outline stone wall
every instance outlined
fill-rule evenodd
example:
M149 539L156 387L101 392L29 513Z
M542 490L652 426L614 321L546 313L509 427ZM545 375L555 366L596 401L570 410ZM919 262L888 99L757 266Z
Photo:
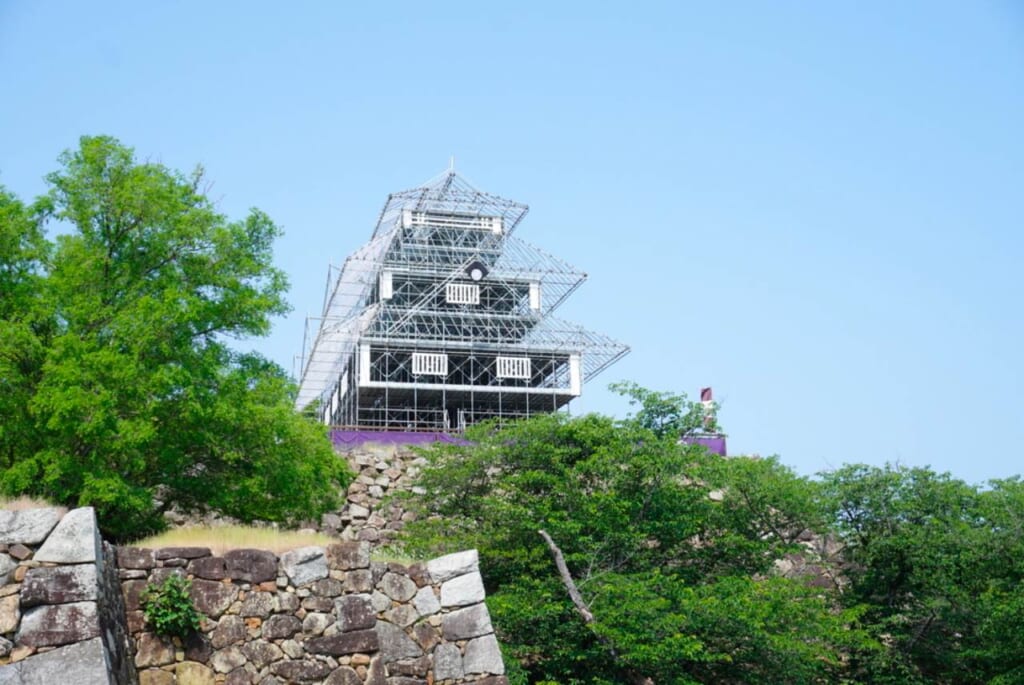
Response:
M16 511L0 511L0 684L50 685L54 683L135 685L136 673L130 662L123 606L112 547L101 542L93 508L79 508L66 513L57 507Z
M457 553L422 564L371 563L369 541L352 541L295 550L278 556L266 551L238 550L215 556L206 548L118 549L118 560L130 627L137 648L135 658L141 685L244 685L276 685L286 683L322 683L329 685L452 685L456 684L505 685L504 666L487 610L475 551ZM183 644L161 638L148 631L139 608L139 596L149 582L159 582L172 573L192 578L192 597L206 617L201 633Z

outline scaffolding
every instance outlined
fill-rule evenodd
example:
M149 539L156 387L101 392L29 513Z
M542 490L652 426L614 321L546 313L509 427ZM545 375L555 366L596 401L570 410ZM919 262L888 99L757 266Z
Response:
M296 409L313 410L324 424L380 430L460 431L474 422L494 418L505 419L558 410L580 394L582 384L628 353L628 346L550 315L586 280L586 273L512 235L528 211L528 206L477 190L451 169L421 187L389 195L369 242L352 254L340 267L329 266L321 316L307 318L302 352L297 361L301 370Z

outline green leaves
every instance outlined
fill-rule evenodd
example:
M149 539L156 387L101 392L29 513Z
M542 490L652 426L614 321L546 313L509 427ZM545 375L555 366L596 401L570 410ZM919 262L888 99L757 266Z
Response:
M159 636L186 638L200 629L202 617L192 602L189 591L191 586L190 581L176 574L168 575L162 585L151 584L146 587L140 599L144 617L146 621Z
M10 468L0 476L0 488L10 492L30 491L70 505L96 505L103 532L118 539L140 536L161 525L162 507L211 508L239 518L284 521L317 516L331 506L350 475L331 449L324 430L291 411L292 386L278 367L254 355L236 353L226 343L230 339L267 333L273 316L287 311L285 275L272 264L272 245L280 231L267 215L255 209L239 222L226 219L202 192L202 170L188 177L157 164L137 162L132 151L109 137L83 137L78 149L62 154L60 169L48 176L50 191L29 210L5 193L0 196L0 280L7 274L20 299L17 306L0 305L0 382L9 393L0 392L0 453ZM51 246L41 239L40 220L56 220L73 227Z

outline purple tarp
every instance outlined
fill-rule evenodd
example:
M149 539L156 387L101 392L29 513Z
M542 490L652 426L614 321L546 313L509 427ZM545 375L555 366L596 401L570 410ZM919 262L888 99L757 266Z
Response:
M437 442L446 442L456 444L465 444L465 441L460 438L440 432L390 431L355 430L331 429L331 435L332 443L338 448L358 447L365 443L373 443L389 445L425 445Z
M706 436L690 436L682 438L681 442L688 444L695 444L704 446L709 452L717 454L721 456L726 456L726 437L723 435L708 435Z

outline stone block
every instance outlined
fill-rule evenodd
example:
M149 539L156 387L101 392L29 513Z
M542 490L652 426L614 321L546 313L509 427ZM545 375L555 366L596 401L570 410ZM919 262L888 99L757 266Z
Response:
M302 622L302 632L308 636L316 636L321 635L324 631L335 620L329 613L311 612L306 615Z
M442 621L442 631L445 639L451 641L473 638L493 632L488 610L483 603L473 606L457 610L444 615Z
M306 641L305 646L307 651L314 654L327 654L333 656L340 656L357 653L369 653L377 651L381 647L378 633L373 630L359 630L326 637L314 638Z
M344 582L344 589L349 592L363 593L370 592L373 588L373 577L371 571L367 569L352 570L347 572Z
M309 588L314 595L330 598L336 597L342 594L344 589L342 582L333 578L326 578L315 581Z
M334 569L345 570L365 569L370 567L370 549L368 544L351 541L331 544L327 548L327 555L330 567Z
M499 645L494 634L490 634L471 640L466 644L463 665L465 673L470 674L476 673L500 675L504 673L504 665Z
M301 660L275 662L271 667L271 673L291 683L298 683L321 682L330 674L332 669L330 665L322 661L307 659Z
M122 593L124 598L125 606L128 611L133 611L141 608L141 597L145 590L148 584L146 580L130 580L121 584Z
M269 551L246 549L228 551L224 555L228 577L232 579L253 583L259 583L277 579L277 557Z
M21 594L22 607L27 608L43 604L60 604L84 601L93 601L97 600L98 584L95 564L79 564L55 567L36 567L28 570L23 583Z
M366 594L355 594L341 597L335 600L335 610L339 627L342 632L348 632L373 628L376 622L376 613L370 596Z
M13 579L14 571L19 565L16 560L7 554L0 554L0 586L8 584Z
M153 669L141 670L138 675L139 679L139 685L175 685L175 677L173 673L160 669Z
M442 583L455 577L478 571L479 567L478 553L475 549L451 554L431 560L427 562L427 571L433 583Z
M197 547L187 546L185 547L168 547L159 549L155 551L155 559L164 561L174 559L181 559L188 560L211 556L211 549L204 547Z
M426 677L430 666L430 658L427 656L422 656L418 658L401 660L389 664L387 669L389 676L413 676Z
M32 647L57 646L86 640L101 635L96 602L78 602L66 604L35 607L24 612L16 641L20 644Z
M328 570L327 561L323 547L308 546L286 552L281 555L280 560L283 569L293 585L297 587L306 585L315 581L328 577Z
M0 598L0 634L6 634L15 631L18 627L21 617L19 594L13 594Z
M485 598L485 593L482 578L479 572L475 571L445 581L441 586L440 605L445 608L467 606L482 602Z
M188 572L198 578L212 580L221 580L227 578L226 563L223 557L215 556L207 556L193 559L187 565Z
M385 612L384 618L389 622L404 628L412 624L419 618L419 614L413 605L405 604L400 604Z
M232 615L225 615L220 618L216 627L210 634L210 638L211 644L214 649L219 649L246 639L248 633L245 623L242 618Z
M456 644L452 643L445 643L437 646L434 652L434 677L436 681L451 680L461 679L464 675L461 652Z
M419 589L413 599L413 605L420 615L427 616L441 611L441 605L431 586L426 586Z
M437 629L424 620L413 626L411 633L412 637L424 651L428 651L434 647L440 640L440 634Z
M176 685L215 685L215 676L214 671L207 666L203 664L192 661L186 661L177 664L175 668Z
M388 609L392 606L392 600L386 595L379 591L374 590L371 595L371 600L374 611L379 613Z
M9 510L0 510L0 544L14 544L37 545L45 539L61 519L61 510L57 508L42 508L13 511Z
M323 685L362 685L363 681L355 670L347 666L341 666L334 670L323 683Z
M243 666L246 662L246 658L240 649L234 645L221 650L215 651L211 658L209 663L217 673L226 674L239 667Z
M252 592L246 596L241 606L240 613L241 617L253 617L266 618L271 614L275 607L275 599L274 595L268 592Z
M423 651L416 642L409 637L404 630L392 624L382 621L378 621L375 627L379 639L381 656L386 664L403 659L416 658L423 655Z
M99 636L79 643L65 646L43 653L34 655L6 666L0 666L0 685L52 685L60 683L80 685L105 684L110 682L102 640Z
M414 582L406 576L390 572L386 572L383 576L377 586L381 591L392 599L399 602L407 602L415 596L418 590Z
M283 651L276 645L265 640L257 640L245 643L241 648L243 653L252 665L258 669L263 669L284 656Z
M32 558L40 562L52 562L69 564L95 562L102 558L101 543L94 509L90 507L81 507L67 512Z
M173 663L175 659L175 651L174 646L170 639L164 638L148 632L140 635L136 641L135 664L137 668L157 667Z
M289 638L293 635L301 630L301 623L299 619L292 615L283 615L278 615L272 616L263 623L262 630L262 634L265 639L278 639Z
M118 568L123 569L138 569L147 570L156 567L155 554L153 550L145 548L118 546L116 550Z
M197 609L211 619L217 619L227 610L234 601L237 595L237 590L233 585L207 580L197 579L192 581L190 595Z

